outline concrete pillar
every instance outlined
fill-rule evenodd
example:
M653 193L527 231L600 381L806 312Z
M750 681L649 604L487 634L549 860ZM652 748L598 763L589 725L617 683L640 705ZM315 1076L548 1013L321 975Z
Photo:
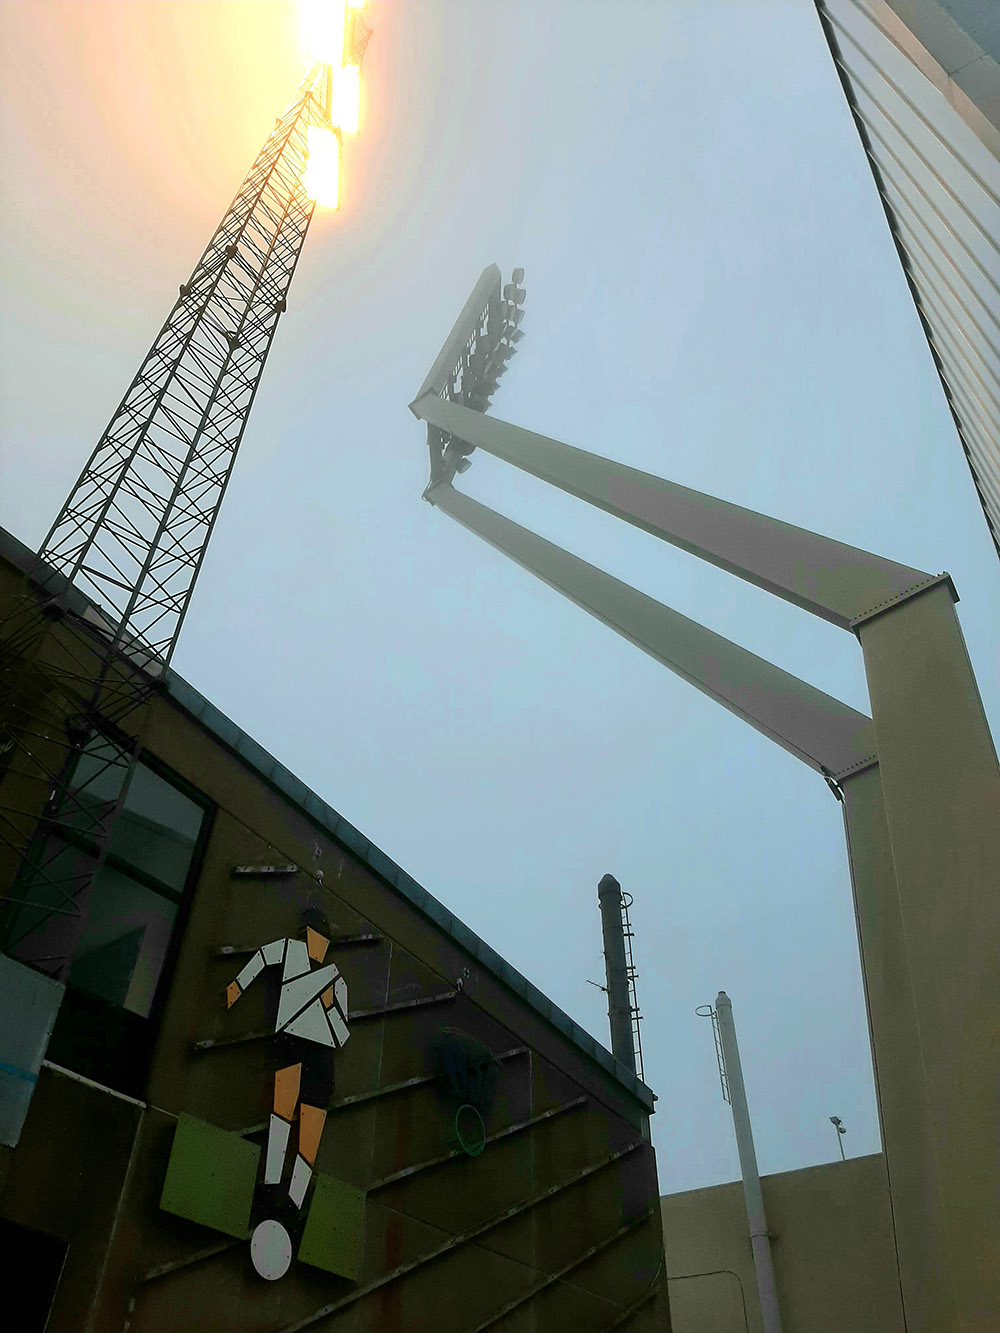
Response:
M1000 1308L1000 1207L997 1202L997 1109L1000 1104L1000 981L1000 769L948 586L941 584L862 620L856 626L864 654L898 900L900 942L906 961L919 1044L917 1068L896 1071L913 1089L914 1108L928 1108L926 1127L918 1116L898 1134L907 1155L926 1159L925 1232L934 1249L932 1266L913 1294L904 1279L904 1306L910 1333L952 1330L980 1333L995 1329Z

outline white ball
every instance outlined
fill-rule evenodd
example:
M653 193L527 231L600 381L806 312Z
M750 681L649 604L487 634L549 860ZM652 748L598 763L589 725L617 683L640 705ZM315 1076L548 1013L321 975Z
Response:
M251 1256L254 1267L258 1274L268 1280L277 1280L286 1273L291 1263L292 1249L290 1237L282 1224L274 1219L268 1219L259 1223L254 1229L251 1239Z

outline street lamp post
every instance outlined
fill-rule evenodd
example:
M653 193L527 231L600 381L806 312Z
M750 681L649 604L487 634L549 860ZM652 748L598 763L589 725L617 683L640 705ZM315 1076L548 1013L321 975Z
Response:
M838 1145L840 1149L840 1153L842 1160L846 1160L844 1150L842 1136L846 1134L846 1128L843 1127L841 1120L838 1116L829 1116L831 1123L836 1127L838 1138Z

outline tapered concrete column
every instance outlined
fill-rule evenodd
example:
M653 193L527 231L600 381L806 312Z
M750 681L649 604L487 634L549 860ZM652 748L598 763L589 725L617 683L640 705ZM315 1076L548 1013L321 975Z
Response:
M930 1118L929 1160L936 1188L929 1203L938 1250L930 1285L942 1287L923 1320L906 1304L910 1330L995 1331L1000 1310L1000 1201L997 1170L1000 1091L1000 769L948 587L938 586L865 620L857 627L864 655L898 896L900 924L920 1041L919 1077ZM957 1312L946 1314L944 1287Z
M951 1328L952 1297L946 1273L939 1266L937 1187L931 1148L930 1108L922 1070L922 1056L879 767L873 766L842 781L843 810L883 1152L900 1279L899 1324L884 1333ZM904 1325L904 1305L910 1320Z

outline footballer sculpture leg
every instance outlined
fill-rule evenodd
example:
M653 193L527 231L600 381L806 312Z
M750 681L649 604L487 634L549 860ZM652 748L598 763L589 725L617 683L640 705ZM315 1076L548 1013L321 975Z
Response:
M292 1121L295 1115L301 1076L301 1063L278 1070L275 1075L273 1111L270 1117L265 1163L264 1184L280 1183Z
M311 1177L326 1116L326 1110L303 1103L300 1108L299 1133L299 1143L289 1190L292 1201L297 1207L301 1208Z

